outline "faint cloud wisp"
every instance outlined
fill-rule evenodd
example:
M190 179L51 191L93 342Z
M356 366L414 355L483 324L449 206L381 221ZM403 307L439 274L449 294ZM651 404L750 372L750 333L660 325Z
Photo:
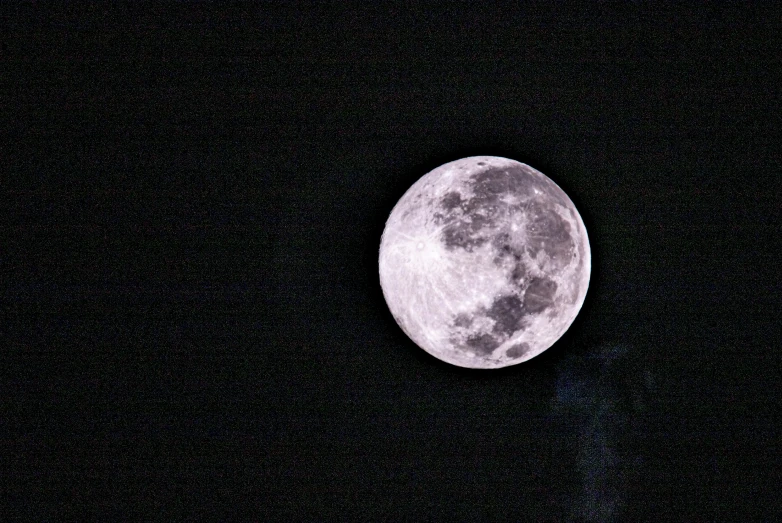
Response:
M632 451L633 420L645 407L645 397L652 384L651 374L640 367L631 350L621 345L608 345L595 348L586 354L569 356L562 362L558 371L556 394L553 404L557 420L564 426L566 437L572 437L577 448L575 469L579 477L577 491L569 493L563 501L571 518L577 521L617 521L625 499L624 485L641 463L640 456Z

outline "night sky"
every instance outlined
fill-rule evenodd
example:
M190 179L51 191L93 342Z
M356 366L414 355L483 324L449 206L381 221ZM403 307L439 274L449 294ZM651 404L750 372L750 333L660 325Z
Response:
M782 341L779 318L782 187L782 16L774 2L689 3L672 9L647 1L595 2L589 8L560 3L444 2L300 2L131 4L96 7L9 2L0 7L1 207L5 212L0 263L0 370L0 509L3 520L430 521L770 521L779 518ZM442 163L473 155L498 155L524 162L546 174L568 194L584 218L592 249L592 281L580 315L559 342L530 362L491 372L445 365L416 346L396 324L382 297L377 262L381 232L393 205L416 180Z

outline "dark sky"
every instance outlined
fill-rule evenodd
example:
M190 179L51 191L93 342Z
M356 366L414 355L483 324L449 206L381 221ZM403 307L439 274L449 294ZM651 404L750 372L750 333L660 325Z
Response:
M0 10L0 120L4 222L0 269L2 316L1 444L4 514L26 520L250 519L267 521L770 521L780 517L780 271L782 19L774 3L731 2L663 8L658 3L628 0L578 8L562 3L335 3L153 4L84 8L5 2ZM380 235L393 205L417 179L444 162L476 154L500 155L527 163L552 178L573 200L585 221L592 245L593 279L581 314L560 342L530 362L498 371L473 371L446 365L417 348L398 327L381 297L377 264Z

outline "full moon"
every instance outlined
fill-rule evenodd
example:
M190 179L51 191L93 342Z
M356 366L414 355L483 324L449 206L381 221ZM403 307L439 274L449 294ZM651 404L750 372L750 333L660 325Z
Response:
M379 254L379 276L384 297L396 322L417 345L438 359L460 367L489 369L509 366L529 360L552 346L568 329L582 307L588 287L591 268L590 246L584 224L572 201L549 177L526 165L503 157L475 156L444 164L422 177L402 197L391 212L382 235Z

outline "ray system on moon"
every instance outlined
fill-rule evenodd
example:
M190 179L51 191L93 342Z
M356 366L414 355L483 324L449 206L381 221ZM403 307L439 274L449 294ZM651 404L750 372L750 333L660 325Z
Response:
M551 346L569 327L582 305L588 284L590 268L589 244L583 222L571 201L557 185L541 173L521 163L498 157L472 157L449 163L424 176L405 194L391 213L382 237L379 262L381 286L393 316L410 338L437 358L459 366L478 368L498 368L528 360Z

